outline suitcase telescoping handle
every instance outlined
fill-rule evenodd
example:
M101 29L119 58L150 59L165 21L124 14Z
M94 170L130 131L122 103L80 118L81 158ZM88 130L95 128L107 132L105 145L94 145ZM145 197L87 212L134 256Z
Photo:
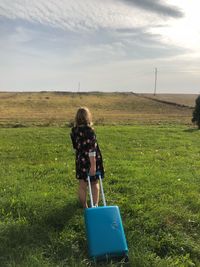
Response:
M100 186L101 193L103 202L103 205L106 206L106 202L105 197L103 186L101 175L101 174L102 173L98 172L95 174L98 175ZM87 178L88 182L89 192L90 197L91 207L94 207L93 197L92 195L91 182L90 175L88 175L88 180Z

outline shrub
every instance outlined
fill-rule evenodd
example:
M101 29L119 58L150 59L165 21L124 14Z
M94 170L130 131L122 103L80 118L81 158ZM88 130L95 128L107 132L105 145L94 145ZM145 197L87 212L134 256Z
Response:
M197 125L200 130L200 95L199 95L196 100L196 103L195 108L193 112L192 122L197 124Z

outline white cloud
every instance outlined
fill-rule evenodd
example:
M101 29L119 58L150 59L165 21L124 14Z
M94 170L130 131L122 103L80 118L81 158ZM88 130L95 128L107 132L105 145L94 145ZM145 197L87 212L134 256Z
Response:
M112 0L91 0L51 0L47 1L43 0L39 0L35 1L31 0L28 1L24 0L0 0L0 15L9 19L19 19L31 22L32 23L39 23L53 27L60 28L66 30L78 31L81 30L95 30L98 28L127 28L153 25L160 20L157 15L149 13L143 10L142 12L136 7L131 8L123 3Z
M190 1L186 0L181 0L181 2L178 0L169 0L168 2L172 4L178 5L184 10L185 14L184 18L179 20L168 20L167 24L163 27L163 33L161 37L164 42L167 43L174 43L172 44L179 46L184 47L189 50L188 51L188 52L198 54L200 53L200 27L199 4L199 0L194 0ZM150 30L153 33L160 33L160 29L155 28Z
M151 83L154 68L156 65L160 71L168 69L172 72L185 70L188 82L182 82L182 88L191 81L196 81L192 84L197 88L197 78L189 75L188 66L192 66L193 73L199 66L195 58L200 52L198 5L197 0L193 0L189 3L185 0L152 0L156 4L151 7L150 0L49 0L0 0L0 72L4 74L0 77L0 82L6 88L42 89L46 90L54 88L58 90L76 87L77 80L81 81L85 89L97 90L101 89L114 90L118 87L127 90L146 90ZM167 77L170 81L170 72L163 78L165 82L162 89L167 88ZM181 16L180 10L186 14ZM181 81L179 76L177 84ZM173 11L173 5L177 5Z
M92 42L95 48L99 45L101 47L106 44L111 45L115 48L119 42L125 47L129 49L131 45L138 43L139 46L148 46L156 45L152 41L162 42L168 46L175 43L173 41L172 27L167 27L167 22L174 21L174 19L167 18L158 12L157 9L158 8L166 10L164 4L155 3L152 7L156 9L156 13L148 12L149 6L149 1L142 0L141 4L139 0L83 0L51 0L47 1L43 0L0 0L0 17L15 22L15 32L11 32L8 37L5 38L5 42L9 41L25 43L35 38L41 40L51 37L51 42L56 39L60 41L64 39L59 36L66 35L66 39L70 38L69 43L75 42L73 47L78 46L82 43L87 46L85 43L86 39ZM47 33L47 29L55 29L49 35ZM123 30L123 32L118 32L118 36L116 36L116 30ZM56 33L56 29L65 32L61 33ZM132 6L125 4L130 2L133 2ZM162 34L165 28L166 33L171 32L168 34ZM144 7L141 10L140 6L147 7L147 11ZM100 33L101 37L96 36ZM42 30L45 26L46 30ZM171 8L171 12L174 10Z

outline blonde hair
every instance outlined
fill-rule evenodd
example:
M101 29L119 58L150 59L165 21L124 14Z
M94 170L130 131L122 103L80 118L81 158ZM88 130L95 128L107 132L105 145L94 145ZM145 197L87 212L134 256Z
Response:
M92 124L92 116L90 110L86 107L80 107L77 112L75 118L75 126L77 127L83 125L88 126L92 126L93 122Z

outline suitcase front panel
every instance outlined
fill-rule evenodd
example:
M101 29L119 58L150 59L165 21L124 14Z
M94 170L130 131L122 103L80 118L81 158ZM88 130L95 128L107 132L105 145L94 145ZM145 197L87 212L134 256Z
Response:
M86 231L88 240L89 254L92 257L99 257L109 255L122 255L127 253L128 249L125 236L119 209L117 206L105 206L103 207L89 208L85 210L85 217Z

